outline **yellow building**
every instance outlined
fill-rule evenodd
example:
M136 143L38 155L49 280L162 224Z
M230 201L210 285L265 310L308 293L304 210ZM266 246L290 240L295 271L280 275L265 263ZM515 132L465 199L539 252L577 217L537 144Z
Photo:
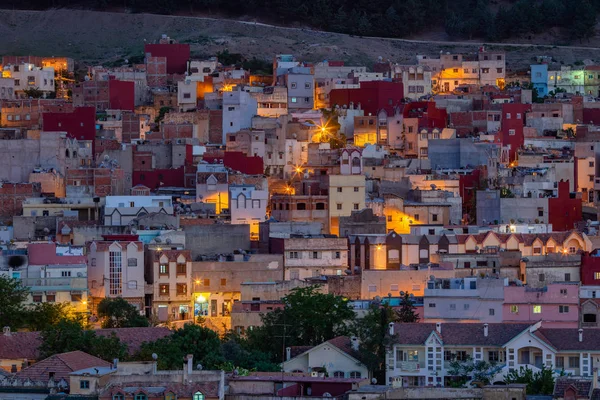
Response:
M351 215L352 211L362 210L365 206L365 175L329 175L329 225L331 234L339 235L339 217Z

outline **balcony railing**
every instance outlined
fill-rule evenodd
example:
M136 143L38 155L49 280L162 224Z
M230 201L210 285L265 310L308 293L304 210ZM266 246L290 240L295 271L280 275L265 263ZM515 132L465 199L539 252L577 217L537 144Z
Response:
M406 372L416 372L420 370L420 363L417 361L398 361L396 364L396 368Z
M23 278L20 280L23 286L28 287L32 290L60 290L64 291L69 290L83 290L87 289L87 277L62 277L60 278Z

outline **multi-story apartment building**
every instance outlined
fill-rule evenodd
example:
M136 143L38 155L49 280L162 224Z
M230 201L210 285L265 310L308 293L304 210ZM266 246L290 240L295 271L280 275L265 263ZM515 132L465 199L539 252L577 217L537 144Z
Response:
M54 75L54 67L37 67L33 64L25 63L20 64L10 65L5 66L2 75L5 78L10 78L14 80L14 91L17 96L24 98L28 98L23 91L30 89L36 89L42 91L44 97L49 94L55 92Z
M70 303L76 312L86 312L88 308L88 294L86 257L84 255L82 247L66 245L58 245L54 243L30 243L25 250L6 250L1 253L18 261L1 269L0 274L20 281L23 286L29 289L26 302L30 304L45 303Z
M151 245L145 252L145 262L144 275L146 283L146 300L149 314L157 317L159 321L180 320L194 319L191 287L192 283L192 258L189 250L185 250L179 245L163 244L165 245Z
M252 127L252 118L256 116L258 104L256 99L252 97L249 93L242 91L240 87L233 91L229 91L223 92L223 101L222 144L226 144L226 134L237 132L243 129L248 129Z
M600 353L595 344L599 337L600 331L573 328L555 329L545 327L539 322L534 324L510 323L497 324L429 323L394 324L390 326L390 334L395 334L392 347L387 356L387 383L402 386L448 386L452 378L450 364L453 360L464 361L469 359L493 363L491 382L504 382L504 376L511 371L517 371L521 368L528 368L536 372L544 366L551 369L557 375L560 371L577 376L591 377L596 358Z
M502 318L504 322L526 322L533 323L541 320L545 327L568 328L579 328L579 282L572 283L558 283L550 284L542 288L534 288L526 286L511 286L504 288L504 304L502 310Z
M439 59L431 59L424 56L417 56L418 65L428 66L431 70L432 90L435 92L451 92L464 85L473 85L478 86L491 85L504 88L506 73L506 67L505 52L499 52L487 51L482 47L476 55L450 54L441 54Z
M299 279L303 280L312 277L318 277L324 275L343 275L348 268L348 255L347 238L341 238L333 237L326 235L321 235L317 236L310 236L283 238L271 238L271 252L275 254L284 254L285 280L294 279Z
M229 185L229 207L232 224L245 224L250 225L250 239L257 241L259 232L259 223L265 220L267 215L266 211L268 200L268 190L259 190L253 185Z
M235 308L243 299L242 294L246 285L270 285L266 282L274 282L283 280L283 259L282 255L272 254L251 255L245 254L231 254L212 261L197 261L192 263L192 294L194 305L194 315L204 318L208 326L215 330L221 332L239 326L257 326L256 321L251 321L247 324L241 324L233 321L233 315ZM264 293L256 293L252 296L267 299Z
M424 321L429 322L453 321L460 322L480 322L497 323L502 322L502 311L505 287L508 283L508 278L501 279L469 277L470 278L438 279L427 281L427 287L424 292Z
M115 236L105 236L103 240L90 242L87 246L88 250L87 258L88 268L88 282L90 293L90 308L93 313L101 299L119 297L123 298L142 312L145 306L144 293L145 284L144 279L144 246L136 235L117 235Z
M339 217L350 216L353 211L362 210L365 206L365 175L329 175L329 228L331 234L339 234Z
M198 202L213 204L215 205L215 212L220 215L223 210L229 209L229 195L228 172L227 168L221 164L198 164L196 180L196 198Z
M297 111L304 111L313 109L314 103L314 96L315 90L314 83L315 81L311 69L307 67L292 67L277 77L278 84L286 87L288 103L287 107L290 112Z
M173 211L172 196L106 196L106 202L104 216L104 225L119 226L128 225L131 221L139 216L154 212L172 215Z

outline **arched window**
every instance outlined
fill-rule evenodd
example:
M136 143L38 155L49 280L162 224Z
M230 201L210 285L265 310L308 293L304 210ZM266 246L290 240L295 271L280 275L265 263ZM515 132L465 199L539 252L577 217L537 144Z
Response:
M173 392L169 392L165 394L165 400L176 400L176 396Z
M193 400L204 400L205 398L205 396L199 391L197 392L195 392L193 396Z
M68 149L67 150L66 148L65 153L66 158L69 158L70 157L70 153Z
M361 378L361 372L359 371L352 371L350 374L350 378L353 378L358 379L356 378Z
M77 151L74 150L72 154L73 158L77 158Z
M136 400L146 400L148 399L146 394L144 393L137 393L134 398Z
M122 393L117 393L113 395L112 400L124 400L124 397Z
M343 378L345 377L345 373L342 371L335 371L333 375L334 378Z

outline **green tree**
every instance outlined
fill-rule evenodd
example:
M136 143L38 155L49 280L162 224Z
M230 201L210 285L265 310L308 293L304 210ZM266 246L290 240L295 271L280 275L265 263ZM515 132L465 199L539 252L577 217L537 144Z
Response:
M361 361L366 365L378 382L385 382L385 371L386 349L392 344L394 339L398 335L389 336L389 324L398 321L398 316L388 304L381 306L373 304L367 313L363 318L357 319L354 323L353 330L359 340L359 352Z
M23 90L23 91L27 98L39 98L43 97L44 92L37 87L33 87Z
M30 307L27 311L27 326L30 331L41 331L49 328L57 324L63 320L73 320L76 318L73 306L69 303L63 302L65 303L38 303Z
M418 314L416 312L416 308L414 304L414 300L407 291L403 296L400 304L400 308L397 312L397 321L405 323L418 322L419 318Z
M228 364L239 370L240 368L247 369L251 371L255 371L276 372L281 370L279 364L271 361L270 355L259 350L251 347L247 339L233 332L229 332L223 337L221 347L222 353Z
M41 336L42 342L39 349L40 355L44 358L60 353L79 350L103 359L107 361L111 361L115 358L125 358L127 347L117 338L113 332L109 337L101 336L97 336L95 332L91 330L85 329L79 321L71 320L61 320L56 324L48 327L41 332Z
M453 355L449 368L449 375L453 376L452 385L454 387L463 387L467 382L471 382L474 385L479 386L483 386L491 384L491 380L496 372L497 372L496 363L491 363L484 361L476 361L469 357L465 360L457 360L455 355Z
M508 373L505 378L506 384L518 383L527 385L527 395L551 395L553 392L555 381L554 375L552 369L543 365L540 371L534 373L530 368L526 368L518 370L513 370ZM561 371L560 376L564 375L564 371Z
M158 365L159 369L181 369L184 363L184 359L188 354L192 354L194 358L194 362L200 364L206 369L214 369L226 361L222 355L220 338L217 333L209 329L198 325L190 324L185 324L184 327L177 330L170 336L148 343L144 343L135 358L139 360L150 360L153 353L158 354Z
M22 304L27 298L29 291L27 288L22 286L20 281L15 279L5 277L0 275L0 327L3 327L7 326L15 330L21 327L25 324L25 319L23 318L24 308Z
M102 328L115 328L138 327L145 327L149 326L149 320L142 316L136 308L121 297L116 298L105 298L98 304L97 311L99 317L102 318Z
M262 315L263 326L254 329L249 333L248 338L250 345L272 355L275 360L281 360L285 336L285 347L302 345L309 346L314 346L340 335L347 335L350 330L347 322L354 320L355 314L343 297L330 294L319 293L318 286L312 286L293 289L290 294L282 299L284 307L266 314Z

